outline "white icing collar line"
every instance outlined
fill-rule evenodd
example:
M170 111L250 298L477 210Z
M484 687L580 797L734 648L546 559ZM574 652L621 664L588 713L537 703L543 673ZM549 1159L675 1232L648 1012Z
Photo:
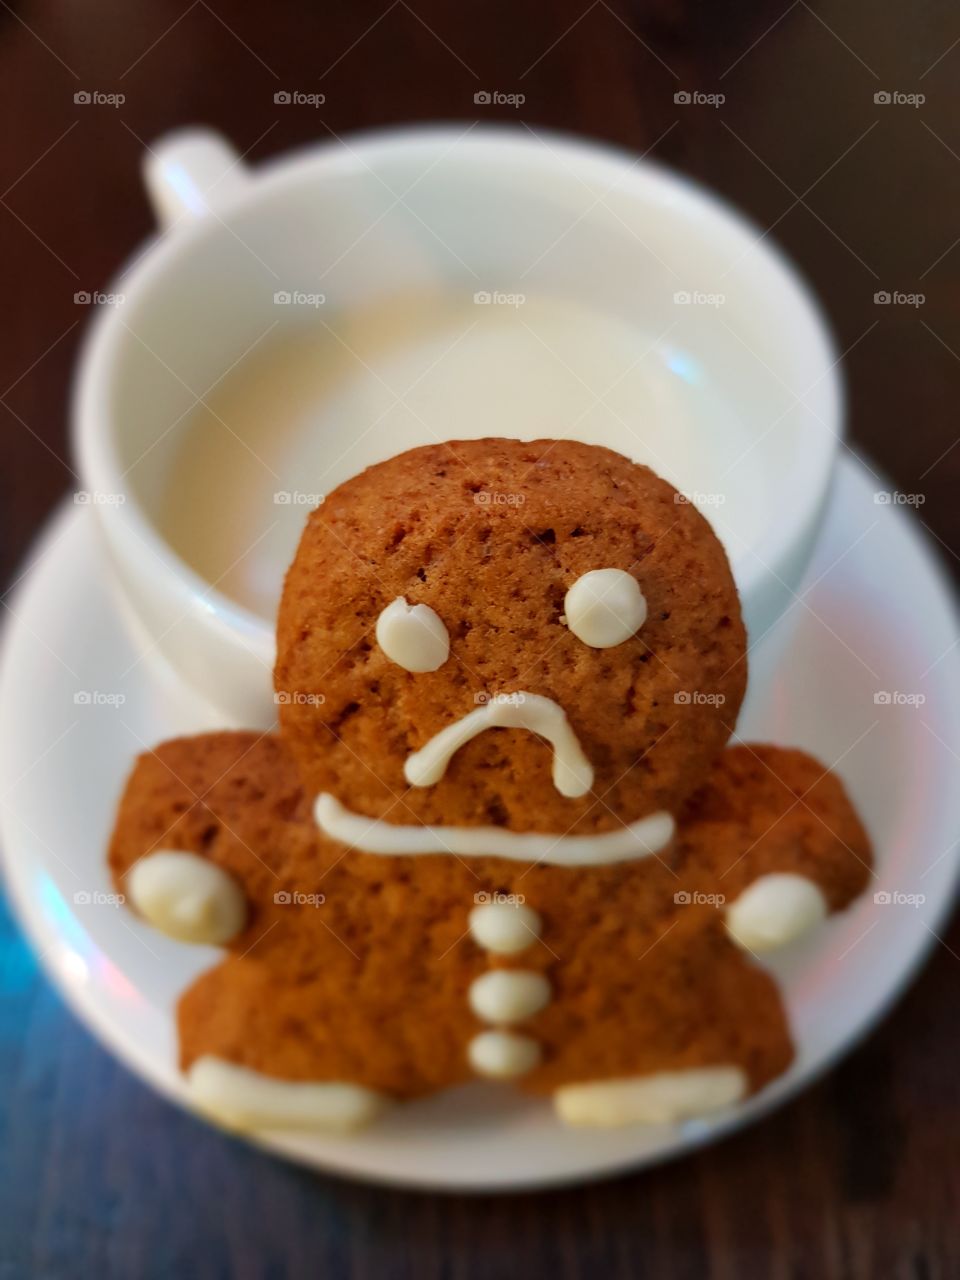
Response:
M673 817L665 811L657 812L617 830L595 835L581 836L531 832L518 833L492 826L465 827L391 823L354 813L329 793L321 793L315 804L315 820L322 831L331 838L362 852L383 855L453 854L459 856L499 857L514 861L564 866L599 866L651 856L661 851L672 839L675 828Z

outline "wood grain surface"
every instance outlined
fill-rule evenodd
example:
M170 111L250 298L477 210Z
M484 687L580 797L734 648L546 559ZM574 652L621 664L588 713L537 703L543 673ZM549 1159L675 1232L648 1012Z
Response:
M653 156L708 183L748 212L800 264L834 324L848 390L851 441L898 490L924 495L919 515L954 573L960 544L960 454L956 405L960 368L960 10L943 0L779 0L775 3L598 0L334 3L239 0L0 0L0 275L4 321L0 346L0 578L8 582L48 513L76 485L67 440L69 383L89 311L73 295L102 288L152 227L138 172L145 145L173 126L204 121L224 131L252 163L297 144L399 121L503 119L598 137ZM891 1018L832 1074L764 1123L682 1162L573 1191L509 1197L437 1197L351 1185L290 1167L224 1137L159 1100L92 1041L47 984L13 922L2 918L3 994L0 1029L0 1280L24 1277L302 1277L660 1277L725 1280L759 1277L949 1280L960 1275L960 1031L956 1020L960 934L954 926ZM281 89L326 94L323 109L274 105ZM522 108L474 106L480 89L524 94ZM78 90L125 94L123 107L88 107L73 102ZM726 95L720 107L675 104L678 89ZM875 292L922 292L922 306L877 306ZM879 92L924 94L920 107L875 102Z

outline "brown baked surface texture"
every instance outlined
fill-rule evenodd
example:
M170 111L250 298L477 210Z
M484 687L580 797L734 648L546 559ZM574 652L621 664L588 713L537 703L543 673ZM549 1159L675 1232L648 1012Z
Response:
M780 871L803 875L820 886L832 911L843 909L867 886L872 875L872 852L869 839L839 777L803 751L758 744L741 744L727 749L717 761L706 783L690 798L680 816L673 864L687 889L723 894L729 902L761 875Z
M606 449L573 442L484 439L418 448L368 470L337 488L310 517L287 576L279 616L275 686L282 696L281 727L311 795L326 790L360 813L402 822L506 826L515 830L601 832L660 808L672 810L705 776L735 721L746 679L745 642L737 595L724 551L701 514L648 469ZM408 788L402 769L408 755L487 696L522 691L550 696L564 708L596 772L593 792L578 800L562 797L552 783L550 747L542 739L516 728L483 733L458 751L440 782L427 789ZM590 649L561 622L565 592L582 574L601 567L623 569L636 578L648 603L648 618L638 633L610 650ZM412 674L391 662L376 644L375 627L379 613L399 596L432 607L448 628L452 655L435 673Z
M492 858L386 857L356 853L327 840L317 831L289 753L280 739L267 735L218 733L168 742L139 759L124 794L109 857L119 889L134 862L157 848L189 850L213 860L242 882L251 905L251 919L223 962L199 978L181 998L178 1015L182 1066L211 1053L285 1080L346 1080L408 1098L468 1079L466 1044L483 1026L468 1008L468 985L490 966L543 970L552 985L552 1003L520 1027L542 1043L544 1062L518 1085L540 1093L565 1084L698 1065L739 1064L756 1090L785 1068L793 1053L775 983L728 939L717 908L692 899L692 890L733 896L748 880L772 870L799 870L820 882L834 907L847 900L864 874L869 846L838 781L803 753L749 746L726 751L685 811L674 849L662 856L604 867L564 868ZM466 924L472 907L498 894L520 897L543 918L541 940L516 956L497 960L473 943Z

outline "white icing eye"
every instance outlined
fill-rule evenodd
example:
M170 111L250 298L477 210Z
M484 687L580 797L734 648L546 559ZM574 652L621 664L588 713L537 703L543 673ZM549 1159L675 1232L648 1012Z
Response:
M608 568L590 571L581 576L567 591L564 603L564 621L576 637L590 647L605 649L621 644L640 629L647 617L647 603L636 580L628 573L618 569Z
M376 640L387 658L402 668L415 673L432 672L442 666L449 656L449 635L443 622L433 609L423 603L411 607L403 597L398 597L383 609L378 618L376 626Z

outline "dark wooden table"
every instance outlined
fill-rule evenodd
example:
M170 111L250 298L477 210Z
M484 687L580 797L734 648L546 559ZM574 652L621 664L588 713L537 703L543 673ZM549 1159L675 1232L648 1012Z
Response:
M223 0L0 0L0 254L4 322L0 347L0 576L9 578L50 509L76 483L66 444L68 386L87 312L73 303L75 291L100 289L151 226L137 171L144 143L175 125L209 121L253 161L302 142L388 122L496 117L594 135L655 156L708 182L751 213L796 260L814 283L835 327L849 391L851 436L905 492L924 494L920 515L954 571L960 542L960 467L955 402L960 383L960 11L943 0L807 0L692 5L681 0L592 0L378 3ZM960 1275L960 1031L955 1017L960 931L954 927L892 1017L834 1073L766 1122L699 1155L643 1174L561 1193L502 1198L432 1197L349 1185L292 1168L228 1139L163 1103L114 1062L65 1011L8 918L2 918L3 1001L0 1005L0 1280L16 1277L285 1276L566 1276L951 1278ZM473 94L483 88L526 95L522 108L474 107ZM325 93L323 109L273 105L282 88ZM126 94L122 108L76 106L78 90ZM725 94L722 107L675 105L677 90ZM875 292L922 292L921 307L875 305ZM926 95L919 107L874 102L878 92Z

